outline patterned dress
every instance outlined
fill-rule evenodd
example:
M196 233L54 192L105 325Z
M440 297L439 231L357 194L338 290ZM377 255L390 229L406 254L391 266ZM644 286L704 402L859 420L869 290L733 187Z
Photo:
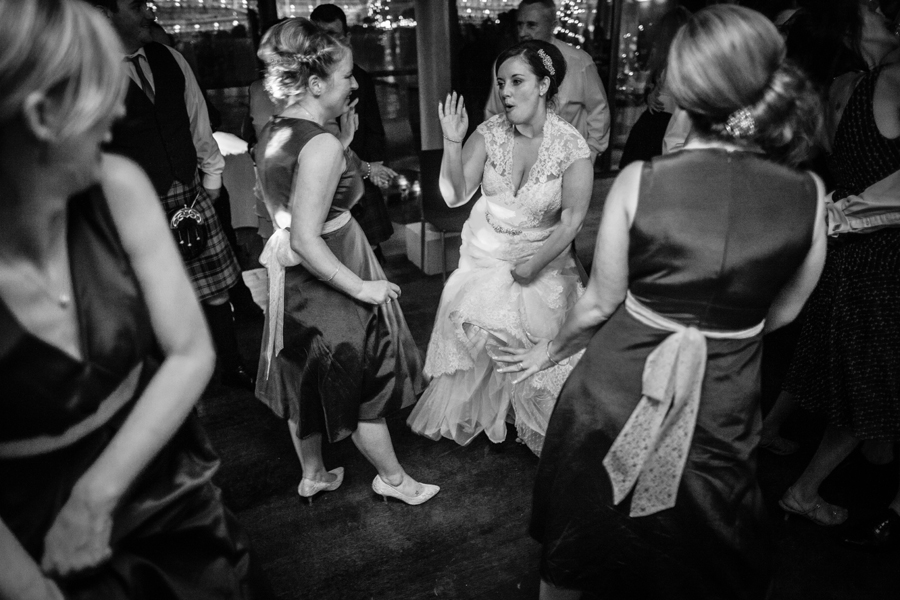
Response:
M414 431L436 440L442 435L465 445L484 430L493 443L505 440L507 420L514 420L520 437L538 455L547 423L560 388L577 358L567 366L554 367L514 386L515 373L498 374L489 353L499 346L530 347L527 334L542 338L554 337L583 290L571 248L562 252L528 285L519 285L510 274L515 265L529 259L551 235L560 222L562 175L575 160L589 157L588 145L573 127L554 114L548 113L537 159L522 187L516 192L512 179L514 128L504 115L497 115L480 125L477 131L484 137L487 154L482 186L483 196L477 201L463 229L459 267L446 282L428 349L425 370L433 379L408 421Z
M795 396L804 408L825 415L830 424L849 431L859 439L900 440L900 228L893 227L870 232L842 234L830 245L823 274L806 307L806 318L784 388ZM887 139L877 130L873 109L875 87L882 68L877 68L861 79L847 104L836 132L829 164L838 184L832 199L837 202L900 170L900 138ZM896 210L900 211L899 197Z

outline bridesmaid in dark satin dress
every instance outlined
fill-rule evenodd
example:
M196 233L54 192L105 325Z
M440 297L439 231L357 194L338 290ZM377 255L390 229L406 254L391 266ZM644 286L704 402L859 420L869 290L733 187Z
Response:
M22 599L248 599L269 597L268 586L258 576L245 534L221 501L219 490L210 482L219 462L191 410L213 372L214 354L204 320L148 178L129 160L100 153L114 119L123 114L120 43L104 17L85 2L70 0L0 3L0 48L17 60L0 60L0 403L0 597Z
M336 491L343 481L343 467L326 470L322 454L322 437L334 442L349 436L378 472L371 486L376 494L419 505L439 492L438 486L419 483L404 470L395 455L385 417L414 403L423 387L420 358L399 306L400 288L386 278L361 229L349 212L364 193L359 158L347 148L357 125L350 94L356 89L351 51L345 40L322 31L306 19L296 18L277 24L265 35L258 55L267 64L266 89L281 108L262 130L256 156L260 187L275 228L260 258L269 273L269 303L257 381L257 396L287 422L303 473L297 493L310 501L318 493ZM341 139L326 131L325 125L340 118Z
M718 5L698 12L678 33L670 54L667 81L676 100L691 116L697 136L679 153L629 165L618 177L605 204L588 288L553 341L540 341L528 352L508 350L500 371L521 372L520 380L587 348L563 388L551 418L535 484L531 533L542 544L541 599L578 598L584 590L613 598L658 599L760 599L766 595L770 579L770 534L755 471L760 428L759 371L761 335L793 320L819 278L824 258L823 186L818 178L767 159L774 157L788 164L804 153L803 141L819 127L817 96L799 71L784 61L784 44L773 24L757 12L729 5Z

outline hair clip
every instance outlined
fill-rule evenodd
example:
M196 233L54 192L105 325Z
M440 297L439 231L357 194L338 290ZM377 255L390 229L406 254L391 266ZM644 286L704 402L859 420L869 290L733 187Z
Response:
M541 59L544 66L551 76L555 76L555 70L553 66L553 61L546 52L542 49L538 49L537 54Z
M731 136L737 139L751 136L756 133L757 127L755 119L751 113L747 108L742 108L733 112L728 118L725 125L726 132Z

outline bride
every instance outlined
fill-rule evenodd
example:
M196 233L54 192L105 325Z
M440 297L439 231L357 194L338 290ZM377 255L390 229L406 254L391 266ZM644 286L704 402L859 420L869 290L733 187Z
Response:
M530 348L536 338L552 338L583 291L571 245L583 222L590 199L593 175L589 148L577 130L550 110L566 71L565 59L552 44L530 39L507 49L497 60L497 81L505 111L480 125L463 146L462 141L469 125L462 98L453 93L438 107L445 140L439 187L449 207L465 204L480 183L483 193L463 227L459 266L445 285L427 353L425 371L433 380L407 421L415 432L436 440L442 435L465 446L484 429L491 442L500 443L506 438L506 422L515 423L519 437L539 456L547 423L558 393L577 358L541 373L541 377L519 382L516 373L497 373L491 357L499 346Z

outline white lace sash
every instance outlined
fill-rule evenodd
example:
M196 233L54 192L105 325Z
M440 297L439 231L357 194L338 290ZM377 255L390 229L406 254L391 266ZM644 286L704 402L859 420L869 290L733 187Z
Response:
M273 357L277 356L283 348L284 302L284 277L285 267L294 266L301 263L300 256L295 253L290 245L290 228L276 229L267 242L260 256L259 261L267 270L269 287L267 316L268 328L268 334L266 348L266 377L268 377ZM350 211L345 211L335 218L325 222L322 227L322 236L335 231L346 225L351 219Z
M647 357L642 378L642 397L602 462L613 487L614 504L618 504L635 488L630 511L632 517L648 516L674 506L696 423L707 357L706 339L747 339L762 332L765 321L745 330L725 332L700 330L695 327L682 325L652 311L628 292L625 305L630 315L649 327L673 332Z

